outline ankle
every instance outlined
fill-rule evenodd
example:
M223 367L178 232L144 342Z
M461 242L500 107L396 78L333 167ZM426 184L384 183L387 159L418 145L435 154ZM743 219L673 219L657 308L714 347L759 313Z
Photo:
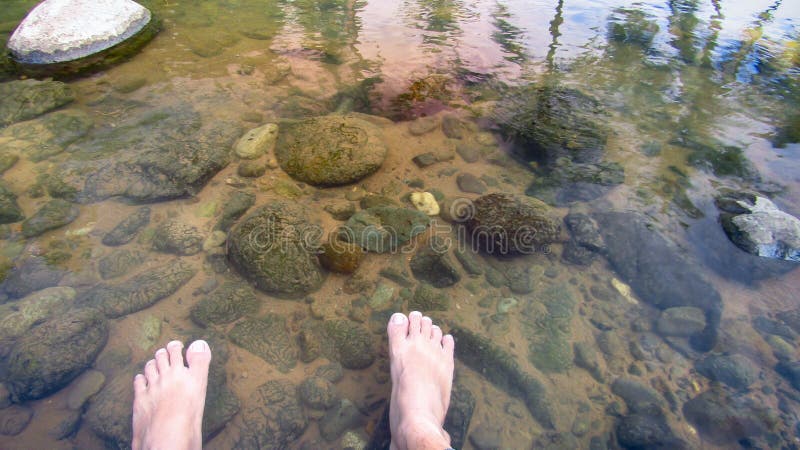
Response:
M402 421L397 428L398 435L396 440L400 449L415 450L444 450L450 447L450 439L449 435L435 419L431 417L426 417L421 414L416 414Z

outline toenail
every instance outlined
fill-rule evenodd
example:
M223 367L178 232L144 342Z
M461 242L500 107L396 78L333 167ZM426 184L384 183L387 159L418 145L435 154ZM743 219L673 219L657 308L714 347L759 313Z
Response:
M406 317L404 314L400 313L393 313L392 318L391 317L392 323L400 325L400 324L404 324L406 321Z
M411 315L418 316L422 316L422 313L418 311L413 311L409 313L409 316L413 316Z
M157 355L166 353L166 349L162 348L158 349L155 353Z
M182 347L183 345L182 341L174 340L172 341L170 341L167 345L167 347L171 347L178 346Z
M197 340L192 343L189 348L189 351L196 352L204 352L206 351L208 347L206 342L202 340Z

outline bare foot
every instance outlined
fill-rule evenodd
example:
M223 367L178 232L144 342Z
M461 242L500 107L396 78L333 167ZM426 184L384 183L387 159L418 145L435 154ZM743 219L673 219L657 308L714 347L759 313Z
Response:
M454 341L451 335L442 336L442 330L428 317L423 317L421 313L414 311L407 317L401 313L394 313L387 326L388 335L392 385L390 405L390 425L392 437L391 447L395 450L415 449L428 449L443 450L450 447L450 437L442 427L449 404L452 385L454 365Z
M179 341L172 341L167 346L156 351L154 359L145 363L144 374L137 374L134 380L133 427L132 446L134 450L147 449L174 449L179 450L200 449L202 445L202 434L201 430L211 352L206 341L199 340L192 343L186 351L187 368L184 364L182 353L183 344Z

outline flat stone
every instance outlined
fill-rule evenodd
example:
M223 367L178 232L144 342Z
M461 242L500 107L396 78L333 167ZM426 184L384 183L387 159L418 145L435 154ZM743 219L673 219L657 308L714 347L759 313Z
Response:
M706 325L705 313L699 308L687 306L685 307L675 307L664 310L658 320L657 325L658 330L661 334L669 336L681 336L686 337L702 331Z
M134 239L138 231L149 224L151 211L150 207L141 207L120 222L101 239L103 244L109 246L115 246L122 245L129 242Z
M354 242L367 250L382 253L397 249L401 245L425 230L430 223L430 219L424 213L406 208L382 207L375 207L354 214L340 231L339 238L348 242Z
M721 211L720 217L723 228L731 241L744 251L758 256L800 262L800 219L781 210L770 200L759 195L744 193L736 193L721 197L716 200L718 207Z
M759 369L746 356L736 354L734 355L711 355L697 362L695 366L697 371L711 380L720 382L734 389L745 389L758 379Z
M415 136L420 136L429 132L433 131L439 124L439 118L434 117L425 116L427 117L421 117L409 123L408 129L411 134Z
M17 338L29 330L33 325L53 316L62 314L71 308L76 292L72 287L51 287L33 293L18 301L0 306L0 338Z
M31 119L71 102L75 99L75 95L71 87L65 83L57 81L40 81L32 79L18 80L0 84L0 126L4 126L12 123Z
M54 199L44 205L32 216L22 223L22 232L24 236L28 238L38 236L50 230L58 228L68 224L75 220L79 214L79 208L75 205L67 201L59 199Z
M255 159L272 151L277 139L278 131L278 124L270 123L248 131L239 139L235 146L235 152L240 158L247 159Z
M462 192L469 193L482 194L486 192L487 188L485 184L476 176L468 173L463 173L458 175L456 180L459 188Z
M0 434L7 436L15 436L22 432L31 420L33 414L33 410L25 406L14 405L6 409L0 410Z
M130 0L45 0L34 8L23 20L9 39L8 47L16 61L28 64L49 64L76 60L110 48L137 34L151 21L151 14L146 8Z

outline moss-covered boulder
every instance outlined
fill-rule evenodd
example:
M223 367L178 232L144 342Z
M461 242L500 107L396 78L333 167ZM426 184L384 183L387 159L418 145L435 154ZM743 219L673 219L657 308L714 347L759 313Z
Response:
M17 196L0 180L0 224L14 223L24 219L23 213L17 202Z
M287 121L280 124L280 130L275 148L275 155L282 169L294 178L318 186L335 186L355 182L375 172L382 164L387 151L379 128L356 115L330 115L297 121Z
M152 243L155 250L182 256L193 255L201 251L204 237L199 233L196 227L174 220L168 220L161 223L156 227Z
M9 149L13 149L35 162L41 161L64 151L70 144L87 135L93 126L93 122L89 115L83 112L72 110L54 112L33 120L12 125L0 132L0 138L6 138L11 139L4 145Z
M117 249L99 259L98 264L98 271L104 280L115 278L127 275L134 269L140 265L145 261L146 257L144 253L135 250L123 249Z
M494 115L503 132L514 140L516 152L526 159L541 162L547 165L554 163L559 157L566 157L577 163L595 163L601 161L609 131L603 120L601 107L598 101L576 90L554 86L524 86L510 92L504 99L500 101Z
M35 292L18 301L4 304L0 306L0 339L16 338L23 335L35 324L40 323L51 317L62 314L71 309L76 293L73 288L64 286L48 288Z
M295 298L303 296L318 289L322 284L324 277L315 253L319 245L319 230L310 223L303 208L297 204L281 201L275 201L259 208L231 229L228 236L228 258L243 276L253 281L258 288L268 293L284 297Z
M80 309L52 319L35 328L18 340L12 348L7 361L6 383L16 401L25 401L41 398L62 388L90 366L105 344L108 337L108 329L105 319L99 311L88 309Z
M424 282L418 285L408 303L409 309L423 312L436 311L446 311L449 309L450 301L449 297L443 292Z
M299 351L297 344L290 336L284 318L275 314L270 314L258 319L247 319L237 323L229 333L230 339L236 344L273 365L281 372L287 372L294 367L298 359Z
M560 224L551 208L539 200L534 198L502 193L494 193L480 197L474 201L474 214L466 223L469 233L468 239L472 246L476 244L487 253L502 255L527 254L542 250L542 246L560 240Z
M118 284L101 283L93 287L79 298L76 304L99 309L109 317L114 318L129 314L144 309L173 294L191 279L196 273L196 269L187 263L179 260L151 268Z
M544 385L536 379L523 371L513 356L493 343L486 337L465 328L457 326L452 329L451 333L455 339L457 348L456 357L466 365L486 377L488 381L509 394L522 400L527 406L531 414L543 428L553 428L555 415L553 408L548 400Z
M255 201L255 195L251 193L242 191L235 191L228 197L223 207L220 218L215 227L215 229L227 232L236 220L240 218L248 209L254 205Z
M376 356L376 350L373 344L373 338L366 328L349 320L330 320L323 322L307 322L301 331L302 340L305 344L306 350L311 350L317 355L321 353L330 360L338 362L345 368L352 369L361 369L371 366Z
M258 308L258 303L255 292L248 284L237 281L227 282L197 303L191 310L191 318L200 325L205 327L211 325L223 325L231 322L243 316L255 313Z
M22 223L22 232L25 237L29 238L37 236L54 229L59 228L72 222L79 216L79 208L75 205L67 201L59 199L53 199L41 207L37 212Z
M255 449L260 448L287 448L301 436L309 424L298 396L296 386L286 380L272 380L258 387L246 403L242 411L241 416L243 426L235 448Z
M129 242L135 238L138 231L149 224L151 211L149 207L141 207L120 222L101 239L103 244L109 246L115 246L122 245Z
M359 266L364 256L364 250L358 245L354 243L344 242L336 239L331 242L324 243L318 256L320 262L325 268L334 272L343 273L354 273Z
M15 122L32 119L46 112L50 111L73 101L75 97L71 88L66 83L55 81L40 81L32 79L28 79L0 83L0 126L5 126Z
M96 202L110 197L121 196L136 202L146 203L183 197L197 193L211 177L230 163L232 143L239 134L239 127L235 124L217 120L206 120L189 105L181 105L157 109L132 106L126 116L116 126L99 129L67 148L73 158L55 167L49 174L61 184L68 186L75 192L75 199L80 202Z
M383 206L385 207L374 207L357 213L351 216L339 232L339 238L347 242L356 243L366 250L381 253L395 250L401 245L407 242L413 237L423 232L430 223L430 218L422 212L405 208Z
M451 286L460 281L461 276L457 268L448 254L449 246L444 239L434 236L427 244L422 246L411 259L410 264L410 268L416 279L429 283L433 286L439 288Z

